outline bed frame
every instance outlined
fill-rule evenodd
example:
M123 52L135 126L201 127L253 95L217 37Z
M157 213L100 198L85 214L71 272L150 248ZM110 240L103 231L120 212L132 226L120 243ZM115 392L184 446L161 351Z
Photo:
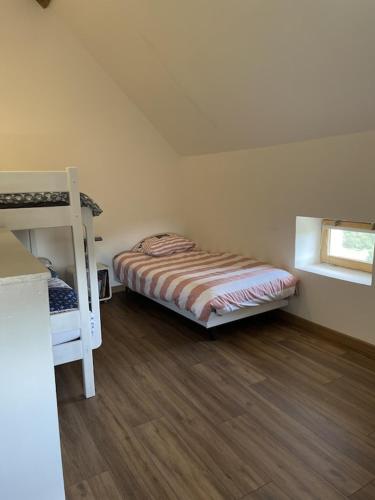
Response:
M175 304L151 297L145 294L131 290L128 286L124 290L129 290L133 293L137 293L171 310L191 320L209 330L209 338L212 340L216 339L211 330L218 326L238 320L242 319L287 306L289 301L285 299L270 302L256 306L251 306L242 308L235 311L226 313L222 315L219 315L214 312L211 313L207 321L200 321L195 315L189 311L180 309Z
M51 315L51 332L58 332L79 330L80 338L66 343L53 346L54 365L58 365L82 359L83 386L85 397L89 398L95 395L95 382L92 350L98 348L101 344L100 310L94 242L94 237L92 220L93 216L91 210L86 207L81 207L77 168L70 167L63 171L39 172L0 172L0 193L9 193L63 191L69 192L70 206L0 209L0 226L5 227L13 231L58 227L71 227L76 270L76 279L79 308L75 310ZM91 326L91 314L94 322L93 330ZM87 253L87 268L86 265L86 251ZM90 289L90 303L88 291Z

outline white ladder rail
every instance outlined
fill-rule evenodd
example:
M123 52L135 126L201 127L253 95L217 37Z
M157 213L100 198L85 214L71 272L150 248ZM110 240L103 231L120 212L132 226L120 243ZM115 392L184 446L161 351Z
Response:
M95 239L93 227L93 218L90 209L86 207L82 209L83 223L86 229L86 239L88 263L88 275L91 303L91 309L94 319L94 334L92 338L92 348L95 349L101 345L101 334L100 327L101 329L100 312L99 300L98 279L96 259L94 243Z
M71 167L67 169L68 189L70 198L71 214L71 221L76 268L78 300L81 322L81 337L83 354L82 363L83 384L85 397L88 398L95 396L95 385L92 346L90 314L88 292L86 266L84 243L84 234L82 221L80 197L80 193L78 185L78 172L77 168Z

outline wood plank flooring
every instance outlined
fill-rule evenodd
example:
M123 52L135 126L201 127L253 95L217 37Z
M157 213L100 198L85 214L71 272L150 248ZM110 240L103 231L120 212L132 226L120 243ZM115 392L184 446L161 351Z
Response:
M95 352L97 396L89 400L82 399L80 363L73 363L56 368L60 424L67 499L110 500L126 499L195 500L240 499L245 500L336 499L375 500L375 360L306 333L275 322L272 313L221 327L216 342L208 342L204 329L136 294L117 293L111 302L102 305L103 346Z

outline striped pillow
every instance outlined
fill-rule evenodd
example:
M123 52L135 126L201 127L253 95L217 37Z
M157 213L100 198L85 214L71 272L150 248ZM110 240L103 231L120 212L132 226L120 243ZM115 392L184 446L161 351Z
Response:
M159 238L157 239L168 237L173 235L175 233L160 233L153 235L143 239L137 243L137 244L132 247L131 251L134 252L144 253L144 249L143 246L145 242L152 239Z
M148 255L157 257L170 255L191 250L195 247L195 243L191 240L173 233L167 233L169 234L156 235L145 239L136 246L137 250L135 251L140 251Z

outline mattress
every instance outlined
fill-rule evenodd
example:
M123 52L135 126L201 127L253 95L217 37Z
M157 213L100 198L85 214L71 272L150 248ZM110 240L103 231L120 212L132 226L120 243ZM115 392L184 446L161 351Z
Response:
M52 344L53 346L58 345L75 340L80 338L80 332L79 328L74 330L52 332Z
M69 205L69 192L35 192L29 193L25 192L23 193L0 193L0 209L26 208L62 206L65 206ZM92 212L93 216L99 216L102 212L102 210L96 202L84 193L80 193L81 206L90 208Z
M72 310L50 315L51 321L51 327L52 343L54 346L80 338L80 312L77 308ZM97 344L98 339L95 337L99 329L100 334L100 325L96 325L96 315L90 310L90 321L91 331L93 338L93 344Z
M51 315L54 315L66 312L77 310L78 306L78 301L76 293L71 287L59 278L55 277L48 280L48 287L50 311ZM80 329L68 329L70 330L56 331L52 331L52 345L54 346L80 338Z
M51 316L55 318L51 322L52 331L51 332L53 346L65 343L80 338L80 329L77 327L80 321L79 317L78 300L76 293L70 286L58 277L53 277L48 280L48 285L50 312ZM90 315L91 331L94 336L95 330L95 320L94 315L90 310ZM57 315L63 313L73 313L58 318Z
M179 309L191 312L199 321L207 321L212 312L221 315L246 307L252 307L271 302L282 300L294 294L297 280L293 275L286 271L248 257L227 253L211 253L200 251L192 251L174 254L166 257L152 257L142 253L125 251L114 257L114 270L119 280L131 289L150 297L175 304Z

